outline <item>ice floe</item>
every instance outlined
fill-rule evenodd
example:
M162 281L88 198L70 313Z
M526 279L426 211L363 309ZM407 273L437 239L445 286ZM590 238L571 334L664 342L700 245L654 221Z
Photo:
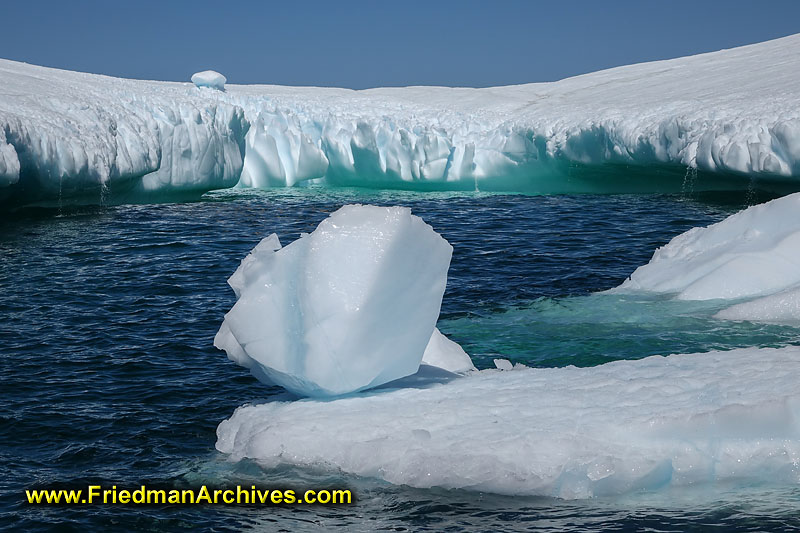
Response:
M797 386L800 347L758 348L619 361L588 368L522 368L509 371L485 370L426 388L404 388L369 392L330 401L269 402L241 407L217 428L217 448L235 459L250 458L267 467L296 466L337 471L421 488L446 487L507 494L540 495L574 499L680 486L726 483L800 483L800 390Z

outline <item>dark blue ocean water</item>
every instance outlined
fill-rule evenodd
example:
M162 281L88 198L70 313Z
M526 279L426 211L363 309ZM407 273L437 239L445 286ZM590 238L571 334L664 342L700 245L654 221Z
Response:
M797 330L785 327L711 323L709 306L674 308L660 299L627 300L593 293L614 287L672 237L692 227L716 222L743 206L744 197L616 196L538 196L306 190L214 193L195 203L96 208L74 211L27 211L0 220L0 524L11 530L287 530L477 530L613 530L622 531L783 530L800 527L800 487L716 487L712 489L637 494L584 501L512 497L457 491L413 489L326 472L264 469L249 461L231 463L214 449L216 426L240 405L273 394L212 346L212 338L235 298L225 281L249 250L263 237L276 231L284 244L315 227L329 212L351 202L409 206L451 242L455 249L439 327L466 348L480 367L491 366L491 358L503 357L535 366L592 365L615 359L753 345L774 346L800 342ZM91 482L102 485L178 487L235 482L305 487L347 485L355 492L358 504L346 507L35 507L24 504L24 488Z

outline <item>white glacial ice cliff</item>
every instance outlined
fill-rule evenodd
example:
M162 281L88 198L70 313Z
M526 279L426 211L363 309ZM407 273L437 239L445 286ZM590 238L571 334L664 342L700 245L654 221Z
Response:
M200 194L208 190L234 186L240 178L244 154L244 141L249 125L240 107L207 99L194 85L127 80L59 70L0 60L0 200L10 198L14 204L54 201L100 203L112 195L115 201L159 200Z
M768 42L701 55L616 68L554 82L479 89L431 87L384 88L359 91L330 88L227 85L225 93L190 84L129 80L64 71L0 60L0 198L13 205L71 200L86 202L157 200L239 185L245 187L291 186L312 184L429 189L469 189L538 192L573 192L666 191L743 188L754 185L783 190L798 189L800 160L800 34ZM702 171L697 181L687 167Z

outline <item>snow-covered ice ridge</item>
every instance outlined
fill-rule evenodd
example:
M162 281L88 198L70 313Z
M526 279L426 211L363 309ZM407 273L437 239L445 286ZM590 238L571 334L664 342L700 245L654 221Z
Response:
M358 185L365 184L451 188L503 189L542 192L629 190L657 190L663 183L610 183L612 176L583 175L574 165L667 165L681 171L671 178L671 187L680 189L687 166L710 172L797 178L800 174L800 34L764 43L702 55L616 68L555 82L481 89L428 87L386 88L361 91L266 86L232 87L225 99L242 106L252 124L241 184L245 186L292 185L321 178L327 183ZM730 183L698 183L698 187L731 187Z
M330 469L422 488L434 487L459 488L500 493L579 498L617 494L642 489L734 482L799 483L800 479L800 391L796 385L800 347L776 349L747 348L725 352L650 357L639 361L619 361L589 368L485 370L424 389L405 388L371 393L324 402L307 400L243 406L219 426L217 448L235 459L250 457L269 467L285 465Z
M212 189L232 187L239 181L243 163L245 138L249 125L241 108L206 97L203 93L219 91L182 84L130 80L52 69L0 59L0 202L5 200L13 205L54 201L90 203L137 201L154 201L199 195Z
M226 93L188 84L126 80L56 70L0 60L0 191L26 186L29 193L52 198L108 187L113 195L118 190L164 193L209 190L239 184L246 187L291 186L313 183L397 188L511 190L530 192L592 192L681 190L687 167L707 172L693 189L748 187L754 177L767 187L797 188L800 159L800 34L763 43L678 59L621 67L554 82L480 89L429 87L387 88L358 91L330 88L226 85ZM635 168L658 166L659 172L635 175ZM242 146L246 150L240 179Z

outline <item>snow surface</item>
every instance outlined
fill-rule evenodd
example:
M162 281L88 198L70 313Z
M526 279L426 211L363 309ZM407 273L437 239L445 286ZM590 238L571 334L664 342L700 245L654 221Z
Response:
M432 339L446 283L452 248L447 241L407 208L351 205L342 207L322 222L313 233L304 236L283 248L274 234L260 242L228 281L239 299L226 317L215 339L215 346L226 351L230 359L250 369L257 378L303 396L335 396L377 386L416 373L428 344L435 344L427 354L433 363L448 364L455 360L463 367L469 359L460 348L440 334Z
M214 89L224 91L224 87L227 80L224 75L212 70L208 70L199 72L192 75L191 80L198 88L205 87Z
M649 263L638 268L616 291L647 291L665 293L675 293L677 298L687 300L734 299L762 297L781 291L790 291L772 298L759 300L729 313L724 312L717 316L745 319L747 309L766 317L773 311L757 310L766 306L783 307L781 314L790 313L791 301L797 298L795 290L800 288L800 192L751 207L706 228L694 228L674 238L666 245L656 250Z
M217 448L235 460L249 457L268 467L288 465L326 469L423 488L434 487L459 488L498 493L580 498L617 494L642 489L733 482L800 483L800 390L797 386L800 361L800 347L774 349L747 348L725 352L650 357L635 361L619 361L589 368L520 369L511 371L485 370L426 388L377 391L325 402L307 400L243 406L219 426Z
M800 34L768 42L702 55L617 68L555 82L480 89L431 87L384 88L360 91L326 88L227 85L226 92L202 90L187 84L128 80L70 72L0 60L0 194L16 203L84 197L82 201L170 198L170 194L205 191L239 184L244 187L292 186L313 183L427 189L520 190L530 192L588 192L693 190L748 187L755 178L763 186L796 189L800 166ZM710 173L695 181L685 169L691 167ZM632 169L644 167L652 171L636 174Z

